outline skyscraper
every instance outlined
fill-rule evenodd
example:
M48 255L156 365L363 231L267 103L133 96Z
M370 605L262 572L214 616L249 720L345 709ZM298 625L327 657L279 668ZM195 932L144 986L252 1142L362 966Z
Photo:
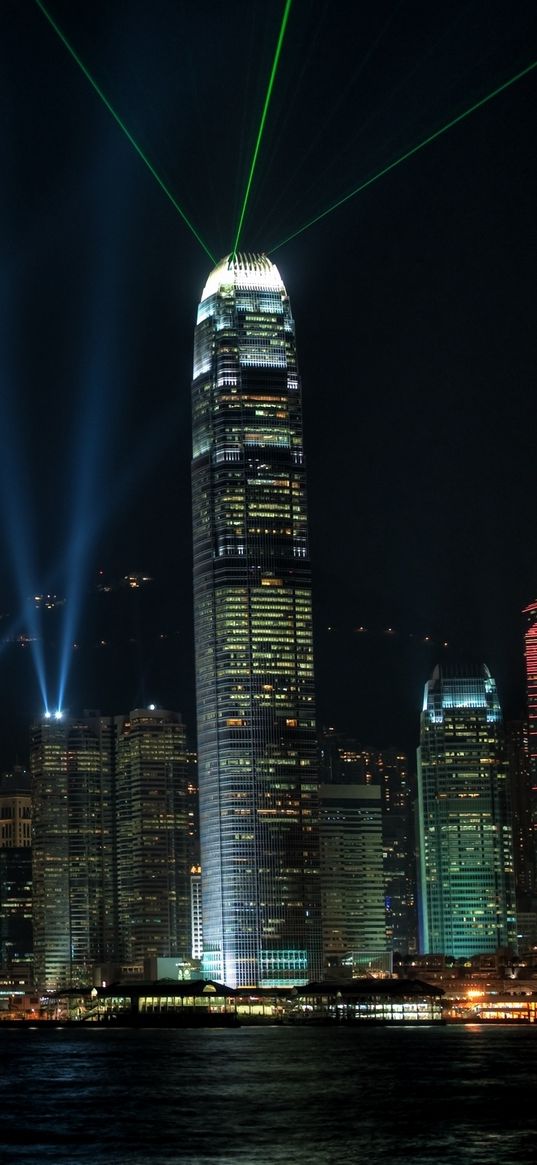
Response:
M34 815L33 870L33 899L35 976L38 987L49 990L92 983L93 967L127 962L141 966L145 958L190 955L191 943L189 862L188 763L184 724L177 713L154 709L137 709L128 716L102 717L97 712L80 717L44 718L33 727L31 762Z
M411 781L407 755L400 749L381 750L364 746L348 736L329 728L320 733L321 773L324 781L337 784L380 785L382 816L382 835L386 917L386 937L388 950L406 954L415 952L417 944L416 882L414 811Z
M527 844L531 854L531 880L533 893L537 888L537 600L530 603L523 612L527 620L525 635L525 656L527 691L528 721L529 795L530 837Z
M421 946L424 953L435 952L461 958L516 945L511 820L508 793L507 768L503 755L502 718L495 682L486 666L472 667L436 667L425 689L418 754Z
M232 985L273 985L304 982L320 973L321 953L319 907L318 802L313 666L311 595L301 403L294 328L288 296L277 268L263 255L238 254L225 259L210 273L199 305L195 336L193 382L193 501L194 595L204 952L205 972Z
M185 727L179 713L151 708L134 710L129 716L116 718L116 742L115 787L118 921L121 958L132 964L140 963L149 958L177 956L184 958L191 953L190 892L189 868L188 763Z
M320 836L322 891L323 946L325 962L352 953L365 955L387 951L383 859L381 790L378 785L328 784L320 786Z
M28 985L32 982L33 945L32 932L32 893L31 800L29 775L23 769L17 769L12 773L0 775L0 976Z
M414 804L407 756L401 750L390 749L377 753L378 777L381 786L383 839L383 857L386 899L386 914L388 945L392 951L404 954L415 952L417 947L416 880Z
M524 720L508 722L505 727L505 750L508 767L513 826L514 864L515 885L518 913L523 909L527 912L530 907L530 899L535 898L536 882L535 844L537 835L534 831L532 813L533 808L531 771L528 750L528 727Z
M42 719L33 726L31 753L33 816L33 916L35 981L39 989L52 990L91 983L93 963L114 961L115 953L116 919L114 875L113 752L113 720L95 714L81 718Z

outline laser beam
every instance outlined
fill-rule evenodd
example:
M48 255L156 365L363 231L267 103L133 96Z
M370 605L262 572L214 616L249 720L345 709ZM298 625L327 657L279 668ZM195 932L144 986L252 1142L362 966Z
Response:
M216 264L216 259L186 214L160 176L143 150L131 133L77 53L61 29L47 10L41 0L35 0L35 2L47 20L101 100L141 159L196 240L203 249L213 264Z
M347 194L333 203L323 211L308 221L301 227L282 240L267 253L272 254L338 209L367 188L440 137L449 130L464 120L521 79L537 68L537 59L455 117L451 119L438 129L371 176Z
M273 89L290 12L292 0L286 0L268 84L256 141L253 153L247 182L231 257L235 256L237 252L255 171Z

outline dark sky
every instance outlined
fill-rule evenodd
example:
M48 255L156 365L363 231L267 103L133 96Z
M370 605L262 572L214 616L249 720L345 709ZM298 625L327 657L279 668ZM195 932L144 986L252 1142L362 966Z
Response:
M303 384L316 618L319 718L375 744L415 744L423 683L439 657L485 659L497 677L506 714L518 715L523 702L521 607L537 593L535 544L536 70L273 255L292 299ZM0 541L0 631L4 640L29 627L15 616L33 587L68 596L65 608L42 617L50 698L54 704L66 612L76 616L68 634L79 643L67 680L66 705L118 712L152 698L194 720L190 524L190 377L194 314L210 263L32 0L8 0L3 4L1 47L2 124L1 253L2 490L6 517ZM242 240L243 249L267 250L537 58L537 7L533 2L379 3L364 5L294 0ZM231 249L283 6L270 0L195 3L96 0L86 5L50 0L49 9L218 259ZM0 766L24 755L27 722L41 708L30 648L7 642L1 652ZM138 569L155 578L141 593L95 594L96 584Z

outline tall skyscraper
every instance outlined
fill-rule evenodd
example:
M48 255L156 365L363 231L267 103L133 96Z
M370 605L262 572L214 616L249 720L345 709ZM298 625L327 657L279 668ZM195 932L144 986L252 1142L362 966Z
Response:
M424 953L435 952L462 958L516 945L516 927L512 848L512 832L506 762L503 758L502 717L495 682L486 666L472 667L436 667L425 689L418 754L421 945Z
M146 958L190 955L191 943L189 858L188 763L184 724L178 714L157 709L135 710L129 716L101 717L97 712L80 717L44 718L33 727L31 762L34 812L33 897L35 976L38 987L49 990L92 983L93 967L127 962L141 966Z
M533 894L537 889L537 600L528 605L523 612L526 617L527 622L525 634L525 659L527 688L528 728L529 790L531 830L531 838L528 844L531 853L532 871L531 876Z
M387 952L383 858L381 792L379 785L328 784L320 786L320 833L323 939L325 963L349 954L362 955Z
M265 255L238 254L224 259L209 275L199 306L195 336L193 382L193 477L194 594L204 953L205 972L232 985L274 985L303 982L320 975L321 961L318 831L318 785L313 666L311 595L301 403L294 328L288 296L278 270Z

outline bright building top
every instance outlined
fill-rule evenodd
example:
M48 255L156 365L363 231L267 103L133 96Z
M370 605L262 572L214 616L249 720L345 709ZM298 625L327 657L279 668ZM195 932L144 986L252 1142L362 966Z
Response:
M201 297L201 302L225 288L256 290L269 290L286 294L285 287L277 267L271 261L265 254L242 253L229 254L213 269L208 278Z

